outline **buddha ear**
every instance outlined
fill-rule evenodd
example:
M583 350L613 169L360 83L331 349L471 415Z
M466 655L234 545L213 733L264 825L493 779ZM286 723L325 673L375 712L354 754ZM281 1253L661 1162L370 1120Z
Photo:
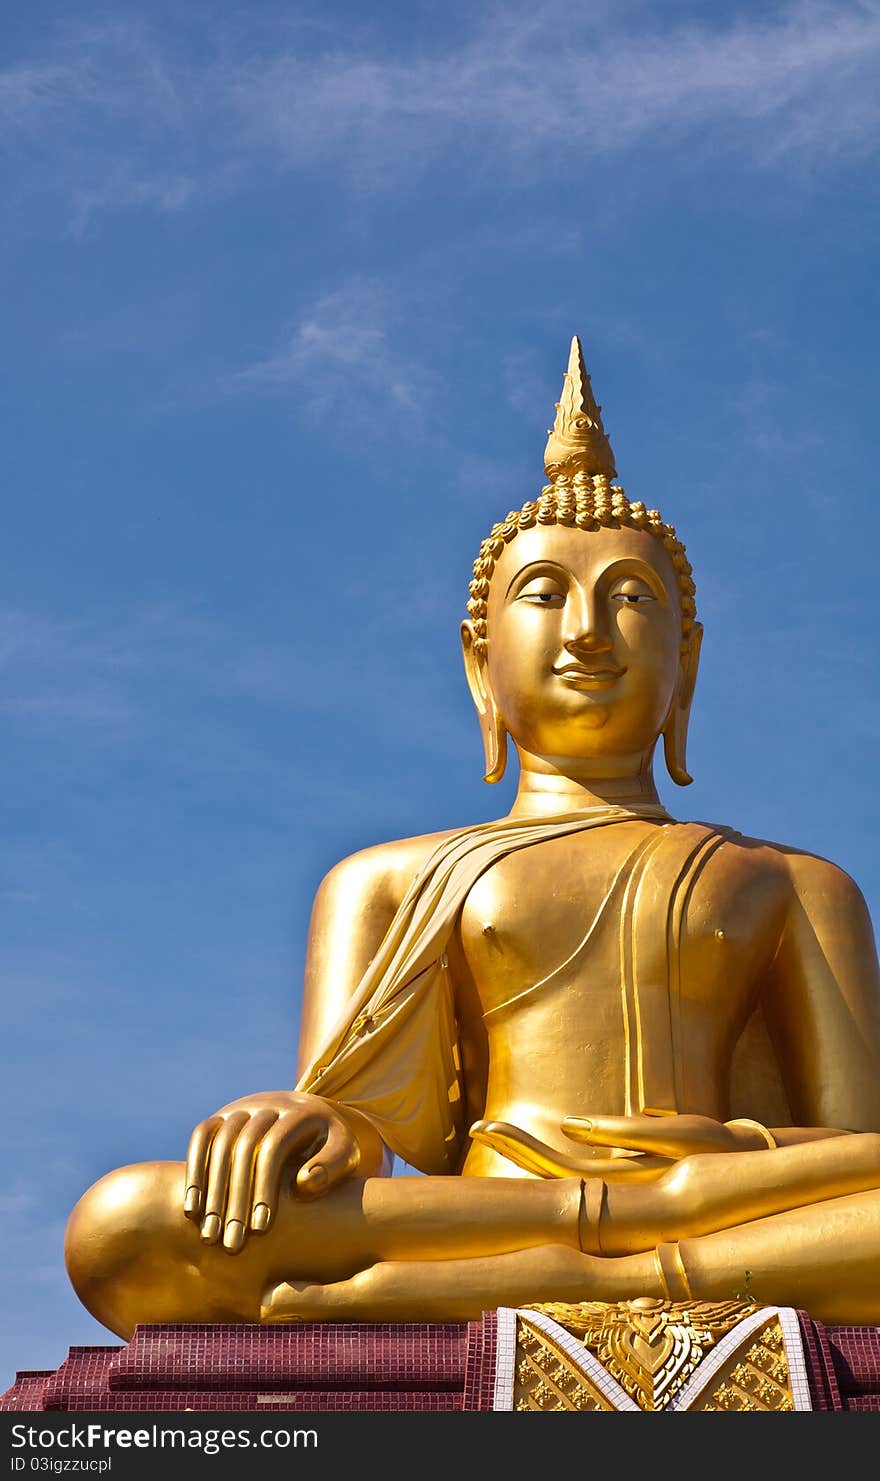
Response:
M703 632L702 624L694 622L686 649L682 654L677 688L663 731L664 751L667 768L672 779L679 785L688 785L694 780L686 768L686 746L691 707L697 676Z
M461 628L461 634L465 671L469 690L477 711L485 755L485 769L484 780L489 783L499 782L505 773L507 755L507 730L498 712L488 680L485 659L477 650L475 633L471 621L463 621Z

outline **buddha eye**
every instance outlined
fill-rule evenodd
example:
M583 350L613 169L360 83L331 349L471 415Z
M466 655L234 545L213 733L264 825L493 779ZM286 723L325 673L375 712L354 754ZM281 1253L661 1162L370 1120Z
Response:
M643 605L657 601L655 597L642 580L628 579L611 591L611 599L620 603L630 605Z
M533 579L518 594L517 600L544 607L560 607L564 604L565 595L553 581L546 577Z

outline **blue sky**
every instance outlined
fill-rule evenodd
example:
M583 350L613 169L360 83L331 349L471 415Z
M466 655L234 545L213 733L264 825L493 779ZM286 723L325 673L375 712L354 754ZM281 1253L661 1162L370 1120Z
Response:
M877 918L876 808L878 71L880 3L691 3L675 0L504 3L109 5L31 3L7 8L0 33L3 528L0 640L5 839L2 863L3 1124L8 1129L0 1196L0 1391L19 1367L56 1366L72 1343L110 1341L68 1289L60 1248L67 1213L83 1189L112 1165L182 1155L192 1124L233 1096L292 1083L305 935L313 890L334 860L370 842L489 818L509 807L514 779L486 787L457 644L472 559L489 525L540 488L542 450L573 332L580 334L627 493L661 509L688 544L706 636L691 739L692 789L661 788L677 815L711 819L832 857L858 879Z

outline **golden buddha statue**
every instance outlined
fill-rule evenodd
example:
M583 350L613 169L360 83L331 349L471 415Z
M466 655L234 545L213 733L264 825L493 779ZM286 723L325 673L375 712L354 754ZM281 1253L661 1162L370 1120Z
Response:
M825 859L701 823L675 821L659 802L651 767L660 736L672 779L687 784L685 745L701 641L691 569L674 529L618 486L610 447L576 338L545 457L548 486L492 529L477 558L462 636L465 666L485 745L487 782L501 777L510 737L521 768L512 810L496 822L382 844L341 861L320 884L310 923L297 1088L243 1096L195 1127L186 1163L153 1162L113 1171L86 1192L71 1215L65 1248L70 1278L86 1307L113 1331L127 1338L138 1321L466 1320L498 1305L641 1299L727 1301L746 1287L758 1301L801 1307L825 1322L880 1323L880 996L870 919L855 883ZM389 1177L394 1154L426 1176Z

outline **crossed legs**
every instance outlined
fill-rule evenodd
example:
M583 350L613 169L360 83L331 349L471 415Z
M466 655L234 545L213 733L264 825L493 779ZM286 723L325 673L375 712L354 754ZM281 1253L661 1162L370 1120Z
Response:
M284 1193L272 1229L249 1236L239 1254L203 1242L197 1225L182 1215L184 1169L181 1163L145 1163L111 1172L84 1195L71 1216L64 1247L70 1276L81 1301L108 1328L127 1338L138 1322L239 1322L307 1320L464 1320L494 1306L541 1300L624 1299L639 1295L728 1299L747 1286L758 1300L801 1306L828 1322L880 1322L880 1289L876 1280L880 1237L880 1137L864 1134L776 1150L689 1156L653 1183L599 1185L579 1179L386 1178L350 1179L321 1198L307 1200ZM678 1242L673 1259L661 1253L670 1241Z

